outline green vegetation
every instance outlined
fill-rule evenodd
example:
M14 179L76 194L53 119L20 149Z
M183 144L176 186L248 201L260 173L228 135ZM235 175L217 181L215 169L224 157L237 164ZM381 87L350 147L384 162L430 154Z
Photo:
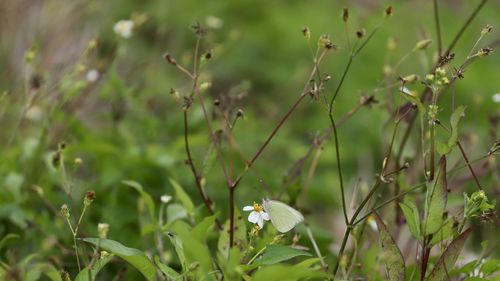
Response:
M0 180L0 280L267 280L500 280L499 238L496 199L500 190L499 151L500 101L497 52L500 5L493 1L358 1L341 5L334 1L129 1L117 0L101 1L0 1Z

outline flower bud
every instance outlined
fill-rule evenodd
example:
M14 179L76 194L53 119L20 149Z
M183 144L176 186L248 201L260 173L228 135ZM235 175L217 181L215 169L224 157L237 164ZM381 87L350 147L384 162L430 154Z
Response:
M417 43L415 48L421 50L425 50L432 42L432 40L430 39L426 39L422 40L418 42Z
M361 29L357 31L356 32L356 36L359 38L361 38L366 34L366 30L364 28L362 29Z
M407 76L406 76L402 78L403 82L406 84L412 83L418 80L418 76L414 74L412 74Z
M385 10L385 16L388 17L392 16L393 12L393 8L392 6L388 6Z
M180 94L176 89L172 88L170 90L170 94L174 99L177 103L178 102L180 98Z
M342 16L342 20L345 22L347 22L349 17L349 11L347 7L344 7L343 10Z
M78 157L74 159L74 165L76 166L80 166L83 162L84 161L80 158Z
M100 239L106 239L109 229L109 224L105 223L99 223L97 228L98 230L98 234Z
M199 89L200 91L204 91L211 87L212 83L211 85L211 82L204 82L200 84Z
M492 26L490 25L485 25L487 26L483 28L481 32L481 36L483 36L490 32L491 32L492 28Z
M310 31L308 27L304 27L302 30L302 33L304 37L308 40L310 40L311 35Z
M70 212L68 206L65 204L64 203L61 207L60 211L62 216L65 218L69 218L70 216Z
M94 200L95 198L95 191L90 191L86 192L84 199L84 206L88 207Z

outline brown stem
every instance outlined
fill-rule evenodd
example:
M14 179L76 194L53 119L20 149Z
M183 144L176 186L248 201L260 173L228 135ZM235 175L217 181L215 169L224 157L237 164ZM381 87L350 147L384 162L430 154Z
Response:
M478 179L473 169L463 148L460 142L457 142L457 144L468 167L470 171L472 176L474 179L477 186L479 190L482 190L482 188Z
M188 120L187 112L188 111L184 110L184 138L186 154L188 158L187 161L190 168L195 179L196 185L200 195L206 207L210 214L210 215L214 215L214 211L213 211L211 203L212 201L204 191L201 182L201 177L198 173L196 169L191 155L189 143ZM219 230L222 230L222 226L219 220L216 217L215 222Z
M234 187L230 187L229 190L229 195L230 213L230 236L229 243L230 247L233 247L234 241L234 212L235 214L234 207L234 193L235 189Z

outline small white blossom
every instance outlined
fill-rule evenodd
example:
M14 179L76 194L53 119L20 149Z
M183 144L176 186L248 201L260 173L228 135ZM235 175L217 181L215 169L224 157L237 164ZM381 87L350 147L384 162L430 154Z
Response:
M263 229L264 221L268 221L270 220L269 215L265 212L264 211L262 206L255 202L254 202L252 206L245 206L242 211L251 211L251 212L248 217L248 221L252 223L259 225L259 229Z
M130 38L132 35L132 30L134 26L134 22L131 20L121 20L117 22L116 22L113 27L114 32L124 38Z
M165 204L166 204L171 201L172 197L173 196L165 195L167 194L163 195L160 198L161 202Z
M102 239L106 239L108 231L109 231L109 224L107 223L98 223L98 233L100 238Z
M86 75L86 78L88 82L92 83L98 80L99 76L99 74L98 70L94 69L92 69L88 71Z
M223 25L223 20L215 16L207 16L206 19L206 23L207 27L214 29L220 29Z
M500 103L500 93L497 93L493 95L492 98L493 102L498 103Z
M367 223L373 231L378 232L378 227L374 218L370 215L367 219Z

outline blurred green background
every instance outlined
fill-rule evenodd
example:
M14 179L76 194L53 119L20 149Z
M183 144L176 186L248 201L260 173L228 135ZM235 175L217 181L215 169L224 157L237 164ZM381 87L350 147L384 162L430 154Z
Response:
M97 222L109 222L111 238L145 250L153 245L153 239L140 233L141 204L135 191L123 185L121 180L133 180L141 183L157 202L162 194L174 194L167 178L172 177L180 182L199 206L200 214L206 212L198 195L191 172L185 162L182 110L169 93L172 87L184 95L190 91L190 81L161 57L167 51L182 65L191 68L195 37L190 26L197 21L210 28L201 45L200 51L212 50L213 57L202 70L201 82L212 82L204 99L211 113L213 99L226 100L244 93L244 97L236 100L231 117L241 108L246 114L233 131L236 142L247 159L253 155L300 93L312 66L311 51L300 30L306 25L311 31L311 46L315 50L317 38L327 32L338 50L329 54L320 71L333 77L326 85L325 95L331 96L350 55L341 16L342 7L350 7L348 36L355 42L355 31L365 28L368 33L382 20L385 7L392 4L395 11L356 59L335 104L335 116L339 118L356 106L360 96L374 94L379 102L370 108L364 106L340 128L340 147L349 201L355 187L369 185L380 166L392 131L389 101L398 97L397 90L373 92L384 83L383 66L393 65L413 48L418 41L429 38L434 41L427 50L414 53L401 65L398 75L416 74L422 77L429 71L437 49L431 1L268 1L256 0L226 1L110 0L105 1L3 0L0 4L0 222L0 237L11 232L22 233L15 259L35 251L70 267L73 261L62 261L56 243L71 245L71 237L63 220L57 219L48 206L56 208L72 200L79 203L85 191L95 189L97 196L81 228L86 236L95 236ZM285 178L295 162L306 153L315 135L329 126L327 111L317 102L307 99L297 109L244 178L235 196L238 208L285 191ZM466 115L460 127L469 158L475 159L486 154L498 133L499 103L493 100L494 94L500 93L498 51L471 65L456 86L456 103L467 105ZM330 140L325 143L310 189L300 197L299 206L306 216L326 254L332 256L342 234L340 200L333 144ZM190 139L195 164L205 167L206 191L214 200L216 209L224 221L228 214L227 189L218 163L209 152L210 139L199 103L195 103L189 112ZM455 58L451 65L458 67L472 48L484 26L491 23L493 30L478 46L498 45L500 1L489 1L468 28L454 50ZM440 10L443 45L447 46L480 1L440 1ZM51 157L61 141L68 144L64 159L73 185L72 199L68 199L62 190L60 176L51 164ZM113 24L122 19L133 19L133 34L128 40L113 33ZM497 171L480 175L488 194L498 196L499 180ZM419 143L418 134L415 130L404 154L411 160ZM446 91L442 100L442 118L447 120L450 112L450 92ZM473 189L473 183L457 184L456 202L460 203L462 192ZM244 161L234 156L235 175L244 168ZM422 175L408 175L408 186L422 181ZM290 188L303 187L306 176L304 172ZM86 76L94 68L99 74L97 81L88 81ZM80 168L74 169L73 160L78 157L84 160ZM35 185L43 190L43 200L32 190ZM396 42L396 48L390 51L387 46L390 37ZM98 42L95 49L85 51L93 38ZM34 59L26 64L25 55L32 52ZM222 122L215 120L214 127L222 129ZM458 161L461 155L453 154L451 162ZM462 170L455 177L465 176L468 171ZM423 86L416 84L412 89L421 90Z

